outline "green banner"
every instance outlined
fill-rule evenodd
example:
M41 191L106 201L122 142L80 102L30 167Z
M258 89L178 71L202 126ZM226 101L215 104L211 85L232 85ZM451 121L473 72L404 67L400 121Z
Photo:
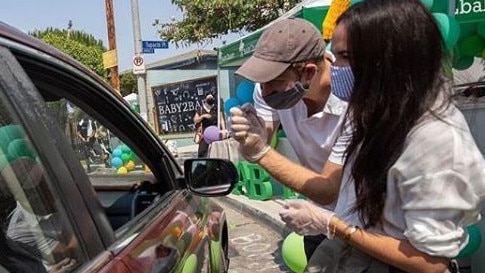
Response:
M472 22L485 21L485 0L456 0L455 7L455 19L460 23Z
M262 33L262 29L236 42L234 42L226 46L220 48L218 61L220 66L230 66L232 65L237 66L241 64L237 63L240 60L251 56L258 41Z

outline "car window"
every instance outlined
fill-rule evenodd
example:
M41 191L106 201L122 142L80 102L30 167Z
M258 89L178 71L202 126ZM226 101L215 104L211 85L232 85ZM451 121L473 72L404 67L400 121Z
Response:
M9 272L52 272L62 267L66 272L70 272L85 260L70 222L60 200L54 197L58 195L42 162L20 122L13 113L6 100L0 95L0 226L0 256L4 256L0 261L14 261L13 263L1 264Z
M46 103L52 114L59 124L70 143L84 169L92 179L95 175L114 175L127 176L125 175L138 176L142 180L150 174L150 170L131 148L130 146L124 143L100 121L87 113L75 104L65 99L61 99L58 101Z
M153 182L153 175L148 167L130 147L121 140L100 121L87 113L75 104L65 99L54 102L47 102L48 107L55 116L63 116L67 118L57 118L60 128L64 128L64 132L85 171L94 187L114 230L127 223L149 206L138 206L135 211L129 211L134 209L131 200L134 194L134 189L142 183ZM149 199L146 204L150 204ZM151 198L155 198L155 194Z

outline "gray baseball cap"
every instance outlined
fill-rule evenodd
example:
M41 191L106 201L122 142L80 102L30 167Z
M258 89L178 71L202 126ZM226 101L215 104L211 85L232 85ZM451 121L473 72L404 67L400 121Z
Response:
M292 63L302 62L323 57L325 53L325 43L321 34L316 27L306 20L298 18L289 18L275 22L264 31L257 43L253 54L235 73L254 82L263 83L271 81L288 69Z

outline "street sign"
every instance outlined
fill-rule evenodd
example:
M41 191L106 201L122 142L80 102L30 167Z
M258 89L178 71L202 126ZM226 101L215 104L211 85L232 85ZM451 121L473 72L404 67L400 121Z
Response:
M153 48L142 48L142 53L145 54L151 54L155 53L155 49Z
M142 55L135 55L133 58L133 74L144 74L146 73L145 69L145 65L144 60Z
M106 69L117 66L118 64L117 56L117 52L116 49L114 49L102 53L103 65L104 69Z
M147 48L160 49L168 49L169 46L167 41L142 41L142 47L143 49Z

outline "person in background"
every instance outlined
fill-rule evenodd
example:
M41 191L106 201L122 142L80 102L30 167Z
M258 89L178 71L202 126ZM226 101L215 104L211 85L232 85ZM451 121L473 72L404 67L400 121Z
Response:
M288 206L286 214L292 214L291 219L282 218L291 227L298 230L323 231L331 239L322 242L308 263L306 272L458 272L455 258L468 242L467 227L481 220L480 211L485 207L485 161L474 140L464 117L451 100L451 83L443 75L443 58L448 58L440 31L433 17L419 0L366 0L350 7L338 20L332 40L332 50L336 57L332 72L332 79L339 87L332 86L332 91L350 102L347 116L352 128L350 143L345 152L344 179L338 185L339 192L327 192L338 199L335 210L331 211L315 206ZM280 168L293 184L310 186L320 177L296 165L284 163ZM278 156L272 150L259 145L259 164L267 165L277 162ZM245 147L259 131L239 128L238 137ZM246 112L251 124L258 122L251 113Z
M196 112L193 119L196 129L199 125L201 128L202 135L203 137L204 131L208 126L217 125L217 111L215 105L215 99L212 94L208 94L202 102L201 106ZM203 138L198 142L198 158L207 157L209 145Z
M91 153L93 150L93 145L96 141L95 134L97 129L96 122L94 121L85 114L84 117L78 122L77 127L76 134L80 142L81 147L81 152L84 159L86 160L87 170L89 173L91 170L91 163L93 163L91 157Z
M267 132L263 139L266 143L270 142L277 128L281 125L300 163L311 170L317 172L321 172L327 160L336 169L340 169L343 164L342 148L333 150L334 145L341 148L346 146L345 138L339 138L344 117L347 106L346 102L331 94L330 89L330 68L333 57L327 50L321 34L311 23L303 19L293 18L278 21L264 31L255 48L254 54L235 73L256 83L256 87L253 94L255 111L262 120ZM319 234L304 236L305 256L309 259L315 249L326 236ZM267 169L269 173L278 179L278 170ZM333 202L327 202L327 209L333 209ZM256 161L256 157L249 157L250 161ZM248 155L243 148L243 155ZM285 180L278 180L284 184Z

